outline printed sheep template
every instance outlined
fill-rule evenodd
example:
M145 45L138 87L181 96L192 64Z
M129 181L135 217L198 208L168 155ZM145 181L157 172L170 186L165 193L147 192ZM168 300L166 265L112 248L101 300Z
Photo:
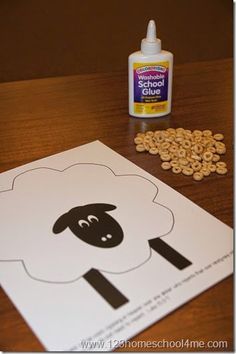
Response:
M121 274L141 266L150 259L153 250L181 271L191 265L190 261L166 243L162 238L171 232L174 226L174 215L170 209L156 201L158 190L157 186L145 177L133 174L116 175L110 167L104 165L92 163L78 163L61 170L45 167L41 167L29 170L19 174L14 178L11 188L0 192L0 209L2 217L0 224L0 262L21 262L28 276L35 280L54 284L71 283L82 277L115 309L130 301L118 289L110 283L103 273Z

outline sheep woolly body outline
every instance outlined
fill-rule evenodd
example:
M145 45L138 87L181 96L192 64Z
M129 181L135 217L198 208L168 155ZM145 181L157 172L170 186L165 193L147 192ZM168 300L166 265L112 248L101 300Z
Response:
M20 173L13 178L11 188L4 190L0 191L0 194L10 192L14 190L16 180L20 178L23 175L28 174L33 171L38 170L46 170L58 172L62 173L74 167L79 166L91 166L102 167L108 170L116 177L133 177L145 180L154 186L156 190L155 194L151 202L158 205L163 208L167 209L171 214L172 220L172 224L168 232L164 233L157 237L159 239L171 233L174 227L175 223L175 219L173 211L171 209L164 205L155 201L159 191L159 189L156 184L147 178L143 176L136 174L116 174L110 167L103 164L95 163L91 163L76 163L69 166L61 170L55 168L45 167L38 167L27 170ZM68 284L73 283L77 281L84 276L83 274L71 280L59 281L54 281L42 279L36 277L31 274L26 265L24 259L0 259L0 262L21 262L22 265L26 273L31 279L42 282L46 283L55 284ZM109 274L122 274L127 273L136 269L140 267L150 260L152 253L152 249L149 243L149 254L147 258L141 263L131 268L127 269L123 271L110 271L99 268L96 268L97 271L103 272Z

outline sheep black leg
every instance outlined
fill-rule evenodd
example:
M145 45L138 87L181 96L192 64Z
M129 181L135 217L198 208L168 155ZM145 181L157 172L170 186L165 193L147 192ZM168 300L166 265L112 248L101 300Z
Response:
M151 248L155 250L155 251L180 270L182 270L191 265L192 263L187 259L170 246L161 239L159 238L155 238L157 239L153 239L149 240L149 244Z
M129 301L125 296L106 279L98 270L92 268L92 269L85 273L83 277L114 309L116 309L120 307Z

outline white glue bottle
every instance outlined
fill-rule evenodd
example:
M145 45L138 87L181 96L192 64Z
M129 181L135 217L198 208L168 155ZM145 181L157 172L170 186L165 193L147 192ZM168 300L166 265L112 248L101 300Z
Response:
M134 52L129 57L129 115L136 117L147 118L160 117L169 114L171 110L172 82L173 70L173 54L167 51L161 50L161 40L156 37L156 28L155 21L150 20L148 24L146 38L141 41L141 51Z

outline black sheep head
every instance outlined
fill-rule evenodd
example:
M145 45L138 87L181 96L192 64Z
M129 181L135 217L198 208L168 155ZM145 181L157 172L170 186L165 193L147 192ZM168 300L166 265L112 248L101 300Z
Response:
M60 233L68 227L73 233L77 237L83 241L91 245L103 248L109 248L117 246L122 242L123 238L123 231L120 225L113 217L106 213L106 211L110 211L116 209L116 206L108 204L90 204L82 206L74 207L66 213L60 216L55 223L53 227L53 232L56 234Z

